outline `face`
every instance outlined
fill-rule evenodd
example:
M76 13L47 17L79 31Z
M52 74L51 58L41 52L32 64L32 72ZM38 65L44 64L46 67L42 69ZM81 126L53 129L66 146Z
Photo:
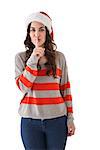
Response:
M46 38L46 28L45 27L42 23L35 21L31 23L30 30L30 34L31 42L37 47L44 47L44 45Z

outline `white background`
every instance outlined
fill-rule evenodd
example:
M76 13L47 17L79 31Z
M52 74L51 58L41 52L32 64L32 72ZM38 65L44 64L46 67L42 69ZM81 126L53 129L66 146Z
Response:
M16 53L25 50L23 42L25 38L26 34L25 22L24 21L25 17L34 11L46 11L51 17L53 21L54 34L55 42L58 46L58 50L63 52L65 54L68 65L69 71L69 77L70 79L73 98L74 114L76 128L76 132L74 136L68 138L66 150L96 150L100 149L100 111L100 53L100 7L99 0L41 0L8 0L10 1L4 0L0 3L0 150L24 150L21 139L20 134L20 117L18 111L20 100L23 94L17 88L15 84L14 76L15 66L14 58Z

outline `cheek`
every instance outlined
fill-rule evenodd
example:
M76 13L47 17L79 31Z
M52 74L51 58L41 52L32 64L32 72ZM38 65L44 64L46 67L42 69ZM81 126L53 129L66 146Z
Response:
M34 40L34 35L30 33L30 36L31 40Z
M44 41L46 40L46 35L45 32L42 36Z

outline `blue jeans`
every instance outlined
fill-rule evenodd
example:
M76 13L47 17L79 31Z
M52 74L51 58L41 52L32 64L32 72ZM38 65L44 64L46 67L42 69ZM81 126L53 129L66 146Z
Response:
M66 117L65 115L60 117L49 119L40 120L42 119L23 118L22 116L21 121L21 136L23 144L25 148L25 150L64 150L66 145L68 129L67 126L67 116Z

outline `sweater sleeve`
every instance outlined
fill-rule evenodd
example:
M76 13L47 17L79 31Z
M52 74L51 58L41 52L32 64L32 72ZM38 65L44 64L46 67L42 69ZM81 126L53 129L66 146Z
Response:
M33 52L31 55L26 64L26 67L24 67L25 65L23 60L19 54L19 53L15 55L15 77L16 83L18 87L24 94L28 92L31 88L33 84L33 83L36 78L38 72L37 67L38 59L39 59L38 57L33 55Z
M61 66L62 70L62 73L60 81L60 88L61 94L65 102L67 113L68 121L67 119L68 123L72 122L74 118L73 115L73 111L72 100L71 89L68 73L68 68L65 56L64 55L63 53L61 57L61 63L60 61L62 68Z

